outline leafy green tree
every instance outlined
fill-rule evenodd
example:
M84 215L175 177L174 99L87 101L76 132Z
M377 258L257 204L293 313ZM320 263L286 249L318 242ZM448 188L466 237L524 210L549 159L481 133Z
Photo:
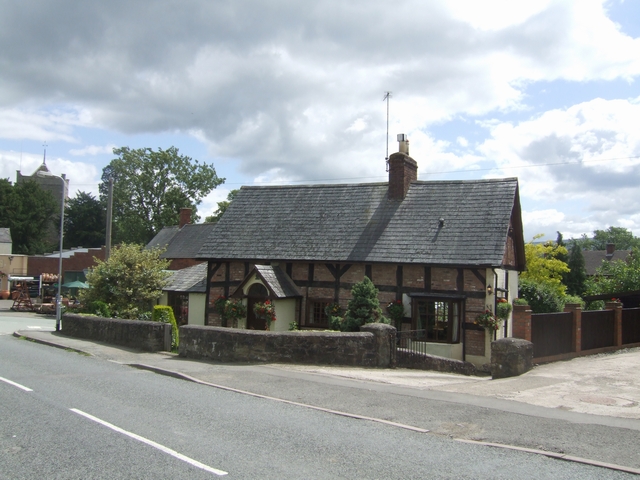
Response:
M151 310L151 303L160 296L162 288L166 285L168 274L165 270L169 266L169 261L158 258L163 250L155 249L146 249L140 245L123 243L112 251L108 261L97 261L97 265L87 274L87 282L90 288L80 293L83 303L90 304L97 301L102 301L106 303L113 314L121 318L136 319L140 313Z
M614 294L624 292L640 290L640 249L634 248L625 260L618 260L610 262L603 262L602 266L596 270L596 274L587 281L587 295Z
M378 290L370 279L365 276L364 280L354 285L351 291L352 297L349 301L347 309L344 318L342 328L343 331L359 331L359 327L367 323L387 323L384 318L378 297Z
M67 203L65 211L65 225L64 242L65 248L79 247L80 246L88 248L100 247L105 244L106 231L106 214L104 205L89 193L83 192L78 192L75 198L70 199Z
M146 244L163 226L179 224L179 212L181 208L192 208L192 221L197 221L196 206L200 204L203 198L225 180L218 177L213 165L203 164L186 156L180 155L177 148L171 146L168 150L159 149L155 151L149 148L133 149L124 147L114 149L113 154L119 156L104 168L100 188L101 200L106 201L110 176L114 179L113 208L113 233L114 243L129 242Z
M7 179L0 179L0 227L10 228L14 253L30 255L43 253L53 246L46 243L47 232L52 222L59 219L59 215L56 216L56 202L51 192L42 189L37 183L30 181L14 185Z
M239 189L231 190L227 196L227 200L225 201L217 202L218 209L212 215L205 218L205 222L212 223L217 222L221 217L224 213L239 191Z
M527 267L526 271L521 273L520 278L526 280L531 280L539 284L545 284L556 291L561 298L564 294L567 287L562 283L563 274L568 273L569 269L566 263L557 257L568 254L567 250L564 246L560 246L553 242L539 243L533 243L543 235L536 235L533 241L525 244L525 254Z
M617 250L630 250L633 248L640 248L640 238L634 237L632 233L625 228L611 226L605 230L595 230L594 232L592 250L605 250L608 243L614 243Z
M574 243L571 249L568 262L569 271L565 277L565 284L567 287L567 293L573 295L582 296L586 290L586 281L587 277L586 273L584 256L580 247L577 243Z

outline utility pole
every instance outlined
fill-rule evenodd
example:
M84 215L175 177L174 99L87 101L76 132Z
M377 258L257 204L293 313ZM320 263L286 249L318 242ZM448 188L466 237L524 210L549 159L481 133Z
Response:
M109 259L111 248L112 226L112 218L113 196L113 188L114 182L113 177L109 177L109 184L107 206L106 230L105 255L105 261Z

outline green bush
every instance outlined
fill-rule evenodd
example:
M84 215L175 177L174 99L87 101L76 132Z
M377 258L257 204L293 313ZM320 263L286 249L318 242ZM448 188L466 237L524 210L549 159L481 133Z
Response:
M566 295L563 300L565 305L568 304L580 304L581 308L584 309L585 307L585 303L581 297L577 295Z
M557 290L548 284L524 278L520 278L519 297L526 299L533 313L548 313L559 312L564 309L564 302Z
M170 306L160 305L155 305L150 320L154 321L166 323L170 323L172 327L172 349L177 349L179 345L179 332L176 320L174 315L173 310Z
M342 330L342 324L343 320L342 317L338 316L330 316L329 321L329 325L331 330L335 330L338 331Z
M596 300L588 303L585 308L587 310L603 310L605 307L605 301L603 300Z
M107 318L111 318L112 314L108 304L102 301L94 301L89 304L88 312L101 317Z

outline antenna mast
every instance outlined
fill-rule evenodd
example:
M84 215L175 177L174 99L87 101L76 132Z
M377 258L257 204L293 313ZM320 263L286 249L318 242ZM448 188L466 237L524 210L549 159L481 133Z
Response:
M389 172L389 156L388 152L389 144L389 101L392 95L392 91L386 91L384 96L383 101L386 101L387 112L386 121L386 155L385 159L386 165L386 171Z
M44 149L43 164L46 165L46 149L48 145L47 146L46 140L43 144Z

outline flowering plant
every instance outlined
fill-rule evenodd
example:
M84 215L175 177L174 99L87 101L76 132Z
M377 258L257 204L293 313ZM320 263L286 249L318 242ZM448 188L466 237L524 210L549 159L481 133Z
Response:
M236 320L246 317L247 309L245 305L239 300L227 300L224 310L224 316L229 319Z
M325 308L325 314L329 317L341 317L343 312L342 307L337 303L330 303L332 304L328 304Z
M497 330L502 322L502 320L496 317L491 311L487 309L484 313L478 315L473 323L485 328L493 331Z
M241 301L228 299L223 296L219 296L213 303L213 308L221 317L224 321L232 320L234 328L237 324L237 320L246 317L247 312L247 308Z
M214 301L213 306L213 308L215 312L222 316L224 316L224 312L227 301L226 297L222 296L220 296Z
M270 323L276 321L276 317L275 308L269 299L264 302L265 303L259 302L255 303L253 308L254 312L258 317L263 318L267 321L267 326L266 324L267 331L270 327Z

